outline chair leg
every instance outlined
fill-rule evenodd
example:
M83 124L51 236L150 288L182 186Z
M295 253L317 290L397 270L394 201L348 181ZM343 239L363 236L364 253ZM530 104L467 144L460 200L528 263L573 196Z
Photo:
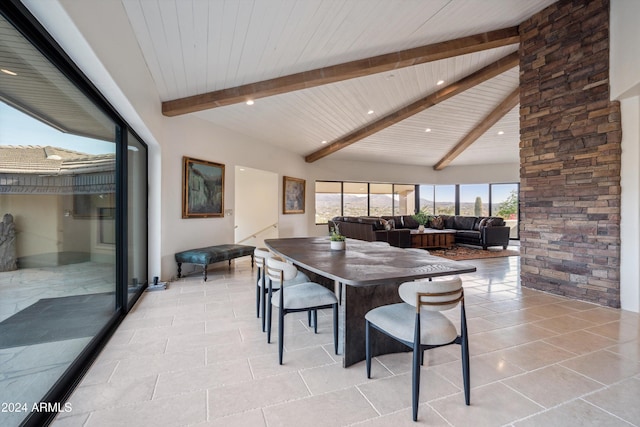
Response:
M269 291L268 295L269 305L265 308L267 309L266 314L264 317L266 317L266 326L267 338L267 342L270 343L271 337L272 314L271 293Z
M423 352L421 346L420 310L416 314L414 330L413 351L412 381L412 398L413 422L417 421L418 407L419 398L420 378L421 361Z
M334 347L335 353L337 356L338 352L338 304L334 304L333 307L333 317L334 339Z
M465 336L462 343L462 359L463 379L465 398L465 403L467 406L470 405L470 369L469 360L468 341Z
M370 322L367 320L365 320L365 340L366 362L366 368L367 378L371 378L371 353L370 330Z
M263 317L262 320L262 331L265 332L265 321L266 305L268 290L264 289L261 293L261 300ZM270 294L268 299L269 303L269 307L271 304L271 299Z
M279 315L278 336L279 364L282 365L283 361L283 350L284 328L284 311L281 306L279 310Z
M317 317L317 310L313 310L313 317L314 333L317 334L317 324L318 326Z
M308 326L311 327L312 325L312 317L311 310L309 310L307 311L308 317Z
M260 279L260 274L261 268L257 268L256 287L256 316L260 318L260 311L261 293L262 289L259 285Z
M465 308L463 303L461 310L461 352L463 375L463 379L465 398L465 404L470 406L470 375L469 352L468 339Z
M420 380L420 366L421 352L419 344L414 343L412 377L412 399L413 421L417 421L418 407L419 396Z

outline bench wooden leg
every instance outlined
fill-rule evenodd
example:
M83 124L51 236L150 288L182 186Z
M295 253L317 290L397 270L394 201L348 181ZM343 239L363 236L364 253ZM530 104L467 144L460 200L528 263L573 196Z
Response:
M180 278L181 278L181 267L182 263L177 263L178 268L178 272L177 277Z

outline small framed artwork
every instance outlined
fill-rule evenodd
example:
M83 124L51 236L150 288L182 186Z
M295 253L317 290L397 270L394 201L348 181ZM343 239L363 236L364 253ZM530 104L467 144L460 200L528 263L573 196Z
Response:
M224 217L224 184L225 166L222 164L186 157L183 157L183 173L182 218L199 218L220 217Z
M303 179L294 178L285 176L283 178L283 214L300 214L305 212L305 185L306 181Z

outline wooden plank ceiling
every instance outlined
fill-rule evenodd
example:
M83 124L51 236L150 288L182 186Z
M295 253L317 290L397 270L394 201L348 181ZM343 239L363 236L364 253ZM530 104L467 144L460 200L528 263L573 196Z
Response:
M159 94L165 115L189 114L299 154L311 162L321 158L423 165L440 169L444 166L518 162L519 127L514 100L518 85L516 25L554 0L494 0L490 2L454 0L354 1L305 0L236 1L168 0L160 1L122 0ZM250 98L256 102L250 106L243 103Z

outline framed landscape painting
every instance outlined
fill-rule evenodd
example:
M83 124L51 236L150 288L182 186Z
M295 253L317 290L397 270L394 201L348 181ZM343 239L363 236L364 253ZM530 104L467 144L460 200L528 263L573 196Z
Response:
M222 164L186 157L183 157L183 181L182 204L182 218L198 218L223 217L224 213L224 184L225 166Z
M283 178L283 214L300 214L305 212L305 185L306 181L303 179L294 178L285 176Z

